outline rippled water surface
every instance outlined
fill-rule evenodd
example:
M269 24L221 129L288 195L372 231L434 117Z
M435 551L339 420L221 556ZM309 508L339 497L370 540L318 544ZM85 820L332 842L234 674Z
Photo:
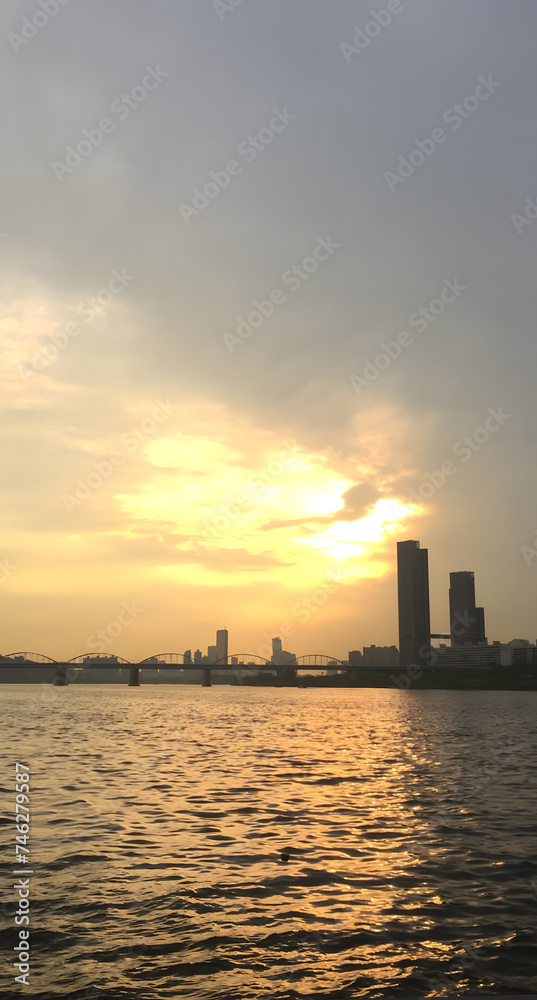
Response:
M537 693L311 689L175 686L2 686L3 800L14 800L14 761L30 765L32 813L31 988L14 987L10 965L16 940L13 913L14 830L9 809L1 829L7 924L1 997L174 998L340 998L537 992Z

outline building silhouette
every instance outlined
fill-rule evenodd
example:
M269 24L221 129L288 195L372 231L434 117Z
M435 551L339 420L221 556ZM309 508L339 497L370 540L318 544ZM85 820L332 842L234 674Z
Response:
M419 541L408 540L397 543L398 599L400 665L405 666L413 664L423 665L427 663L431 640L428 568L428 549L420 549Z
M296 664L296 656L289 651L282 649L282 641L280 637L272 637L272 648L271 663L278 665L287 664L291 666Z
M399 665L399 652L396 646L383 646L379 647L372 645L373 646L363 648L363 665L366 667L390 667Z
M468 571L450 572L450 579L449 602L451 642L452 646L459 646L469 644L475 645L481 643L486 643L484 616L484 608L476 607L474 573Z
M216 659L227 664L228 658L228 631L225 629L221 629L216 631Z

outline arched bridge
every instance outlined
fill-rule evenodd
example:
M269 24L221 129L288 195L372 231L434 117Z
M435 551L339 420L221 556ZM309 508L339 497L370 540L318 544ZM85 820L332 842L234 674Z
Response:
M129 669L129 686L140 686L140 671L167 670L193 670L202 672L202 686L211 686L211 671L232 671L241 676L261 672L269 672L276 676L276 684L295 678L299 670L335 671L349 669L348 664L326 654L309 654L277 663L250 652L232 654L210 663L194 661L183 653L172 652L156 654L139 661L130 661L116 654L82 653L66 661L53 659L43 654L23 652L0 655L0 668L17 667L28 667L55 668L53 684L64 686L76 680L81 669Z

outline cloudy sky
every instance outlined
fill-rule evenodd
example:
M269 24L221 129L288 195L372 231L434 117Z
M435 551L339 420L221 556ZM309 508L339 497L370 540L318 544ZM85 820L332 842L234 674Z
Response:
M258 651L272 634L286 634L286 648L345 657L349 649L397 642L395 542L417 537L429 550L433 631L447 629L449 571L474 570L489 639L535 638L534 598L537 573L535 485L535 301L537 189L535 111L535 0L408 0L260 0L4 0L0 13L3 126L0 231L1 276L2 478L0 545L1 651L36 650L60 658L95 649L95 634L106 631L105 649L131 658L207 646L220 626L230 631L230 652Z

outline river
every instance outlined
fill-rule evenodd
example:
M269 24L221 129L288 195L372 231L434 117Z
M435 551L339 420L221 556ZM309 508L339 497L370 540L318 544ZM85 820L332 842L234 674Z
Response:
M72 684L64 688L47 685L2 685L2 793L8 805L1 822L5 932L0 997L172 1000L181 997L208 1000L290 1000L296 998L406 997L537 993L537 692L421 691L390 689L309 689L179 685L93 686ZM30 887L30 987L14 982L16 871L25 869ZM29 865L15 861L15 763L29 766Z

